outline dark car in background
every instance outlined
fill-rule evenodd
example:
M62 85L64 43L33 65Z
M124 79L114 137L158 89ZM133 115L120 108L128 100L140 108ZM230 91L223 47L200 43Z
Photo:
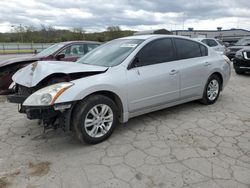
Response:
M247 46L250 46L250 37L245 37L241 39L232 46L228 47L226 51L226 55L230 60L234 58L237 51L241 50L242 49Z
M27 65L36 61L70 61L74 62L75 61L84 55L88 52L100 45L102 43L90 41L67 41L69 42L65 42L57 43L51 46L37 54L33 56L27 57L17 58L11 59L1 62L0 63L0 94L6 94L10 92L9 87L12 82L12 75L18 70L23 67L27 66Z
M246 47L236 52L235 58L233 59L233 63L235 71L238 74L244 74L245 72L249 72L250 70L250 47Z

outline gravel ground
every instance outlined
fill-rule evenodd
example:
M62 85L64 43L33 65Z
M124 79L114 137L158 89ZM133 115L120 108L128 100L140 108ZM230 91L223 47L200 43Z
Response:
M17 105L1 102L0 107L0 187L16 187L20 188L43 187L120 187L171 187L230 188L250 188L250 86L249 82L250 76L236 76L233 71L231 80L215 105L205 106L196 102L192 102L145 115L132 119L126 125L119 125L113 135L106 141L97 145L89 145L81 144L69 133L65 133L60 130L43 132L43 128L34 121L27 120L25 116L17 113Z

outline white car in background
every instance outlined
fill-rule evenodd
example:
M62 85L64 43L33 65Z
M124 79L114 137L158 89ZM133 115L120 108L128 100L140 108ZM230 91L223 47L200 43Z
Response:
M221 54L225 54L226 50L226 48L223 43L219 40L212 38L194 38L194 40L196 40L205 44L216 51Z

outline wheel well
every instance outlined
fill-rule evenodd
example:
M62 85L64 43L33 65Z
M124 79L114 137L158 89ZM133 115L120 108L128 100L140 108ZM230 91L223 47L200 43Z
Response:
M114 93L110 91L98 91L93 93L92 93L89 95L85 97L87 97L91 95L95 95L97 94L105 96L111 99L116 105L119 111L119 116L120 118L123 112L123 107L122 102L119 96Z
M222 73L216 72L211 75L215 75L219 77L221 81L221 85L222 87L220 88L222 91L223 86L223 78L221 74Z

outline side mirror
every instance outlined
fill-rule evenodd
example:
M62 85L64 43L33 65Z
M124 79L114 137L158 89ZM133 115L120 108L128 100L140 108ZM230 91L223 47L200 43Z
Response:
M247 46L250 46L250 43L248 43Z
M138 57L135 57L132 63L131 64L130 68L134 68L139 66L139 63L140 61Z
M61 60L61 59L65 58L65 54L58 54L56 57L57 60Z
M140 61L138 57L134 57L133 61L129 64L128 69L131 69L139 66L139 63Z

